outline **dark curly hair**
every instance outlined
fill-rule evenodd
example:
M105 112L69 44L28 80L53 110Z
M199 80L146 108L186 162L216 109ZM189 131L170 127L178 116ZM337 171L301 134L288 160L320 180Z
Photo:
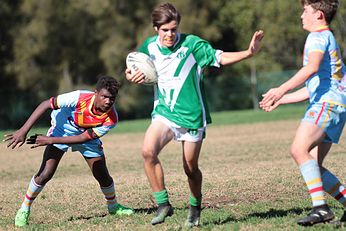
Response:
M114 78L109 76L100 76L98 80L96 86L96 90L99 91L102 89L105 89L115 96L117 95L119 90L121 86L119 82Z

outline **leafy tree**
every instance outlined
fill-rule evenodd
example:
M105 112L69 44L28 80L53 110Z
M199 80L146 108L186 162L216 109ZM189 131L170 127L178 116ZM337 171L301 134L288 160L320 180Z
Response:
M153 93L151 87L139 86L130 83L124 79L125 59L127 54L138 47L147 37L155 34L151 24L151 10L162 1L154 0L138 1L116 0L44 0L3 0L0 4L0 38L1 42L0 53L0 95L6 97L5 107L0 112L1 119L0 126L18 123L30 113L32 108L41 100L59 93L81 88L92 89L99 74L113 75L123 83L118 99L117 106L120 116L125 119L137 118L148 116L151 110ZM238 1L233 0L172 0L182 14L181 32L195 34L211 42L214 47L227 51L236 51L246 49L254 31L260 29L266 31L261 52L251 59L219 69L210 68L205 71L206 88L212 110L221 110L251 108L253 103L250 92L254 89L249 76L256 71L258 78L258 95L279 81L289 77L291 70L301 66L301 55L307 32L302 29L300 19L302 8L299 1L269 0ZM340 2L340 8L332 26L345 58L346 58L345 23L346 5Z
M0 2L0 65L0 97L3 99L0 111L0 128L5 128L11 125L19 125L23 122L22 114L28 114L22 109L29 105L24 99L28 98L33 95L17 88L17 82L13 74L9 65L14 62L13 43L13 39L16 35L13 31L17 26L16 22L21 19L18 9L21 1L11 0L5 0Z
M346 13L346 5L344 1L340 1L340 3L338 11L335 17L332 22L331 27L335 34L336 38L338 42L339 43L343 58L344 58L344 62L346 62L346 39L345 41L346 33L346 21L345 17Z

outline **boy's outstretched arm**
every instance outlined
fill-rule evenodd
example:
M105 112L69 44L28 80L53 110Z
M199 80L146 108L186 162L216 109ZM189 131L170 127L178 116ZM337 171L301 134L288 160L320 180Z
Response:
M87 129L85 132L78 135L62 137L53 137L41 135L39 135L33 139L30 143L30 144L34 144L30 148L34 148L51 144L77 144L84 143L92 139L100 138L93 133L92 129Z
M278 100L282 98L284 94L293 89L302 85L309 78L316 73L319 69L319 67L324 55L322 52L314 51L316 52L311 52L308 57L309 61L307 65L303 67L290 79L281 85L279 87L270 89L268 92L263 95L264 97L261 102L261 103L267 107L268 107L275 104Z
M309 93L307 88L305 87L302 88L294 92L287 94L284 95L281 99L277 101L272 105L267 106L262 103L262 101L259 103L261 108L265 111L268 112L272 111L278 107L279 105L286 104L294 103L303 101L309 98Z
M37 107L22 127L18 130L11 134L6 134L4 140L2 141L8 141L7 147L11 147L13 150L18 144L18 147L22 146L24 143L26 139L27 134L37 120L43 115L45 111L51 108L49 100L45 100Z
M250 42L248 49L243 51L235 52L223 52L221 55L221 59L220 64L223 65L227 65L235 63L252 56L257 53L260 49L261 43L261 41L264 36L264 31L260 30L254 33Z

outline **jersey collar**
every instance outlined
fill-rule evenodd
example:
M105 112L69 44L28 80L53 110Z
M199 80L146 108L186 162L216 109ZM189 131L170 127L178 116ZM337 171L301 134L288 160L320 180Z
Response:
M318 27L315 31L314 29L314 32L321 32L326 30L330 30L329 26L327 25L322 26Z

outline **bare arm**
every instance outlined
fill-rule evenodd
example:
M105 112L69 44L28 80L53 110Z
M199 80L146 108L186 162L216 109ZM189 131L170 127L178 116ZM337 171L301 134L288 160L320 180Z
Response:
M253 56L255 54L259 51L262 38L264 37L264 35L263 31L259 30L261 31L256 31L253 35L252 39L247 50L236 52L223 52L221 55L221 59L220 64L223 65L227 65L235 63Z
M73 136L61 137L57 137L41 136L41 135L36 138L33 143L34 145L30 147L32 148L36 148L37 147L46 145L51 144L72 144L83 143L92 139L87 133L89 132L87 131L83 133L78 135Z
M305 87L302 88L294 92L287 94L284 95L280 100L276 101L273 105L267 106L264 105L260 103L260 107L265 111L269 112L277 108L279 105L286 104L294 103L303 101L309 98L309 93L307 88Z
M271 106L272 105L277 101L282 98L284 94L293 89L301 85L310 77L318 71L321 62L323 58L323 53L319 52L311 52L309 55L308 59L309 61L307 65L303 67L290 79L281 85L279 87L270 89L267 93L264 94L264 98L262 100L260 104L267 106Z
M18 144L18 147L22 146L24 143L26 139L27 134L32 127L38 119L42 116L45 111L51 108L50 106L50 102L49 100L45 100L37 107L22 127L18 130L11 134L6 134L4 140L5 141L9 141L7 145L7 147L11 147L13 150Z

